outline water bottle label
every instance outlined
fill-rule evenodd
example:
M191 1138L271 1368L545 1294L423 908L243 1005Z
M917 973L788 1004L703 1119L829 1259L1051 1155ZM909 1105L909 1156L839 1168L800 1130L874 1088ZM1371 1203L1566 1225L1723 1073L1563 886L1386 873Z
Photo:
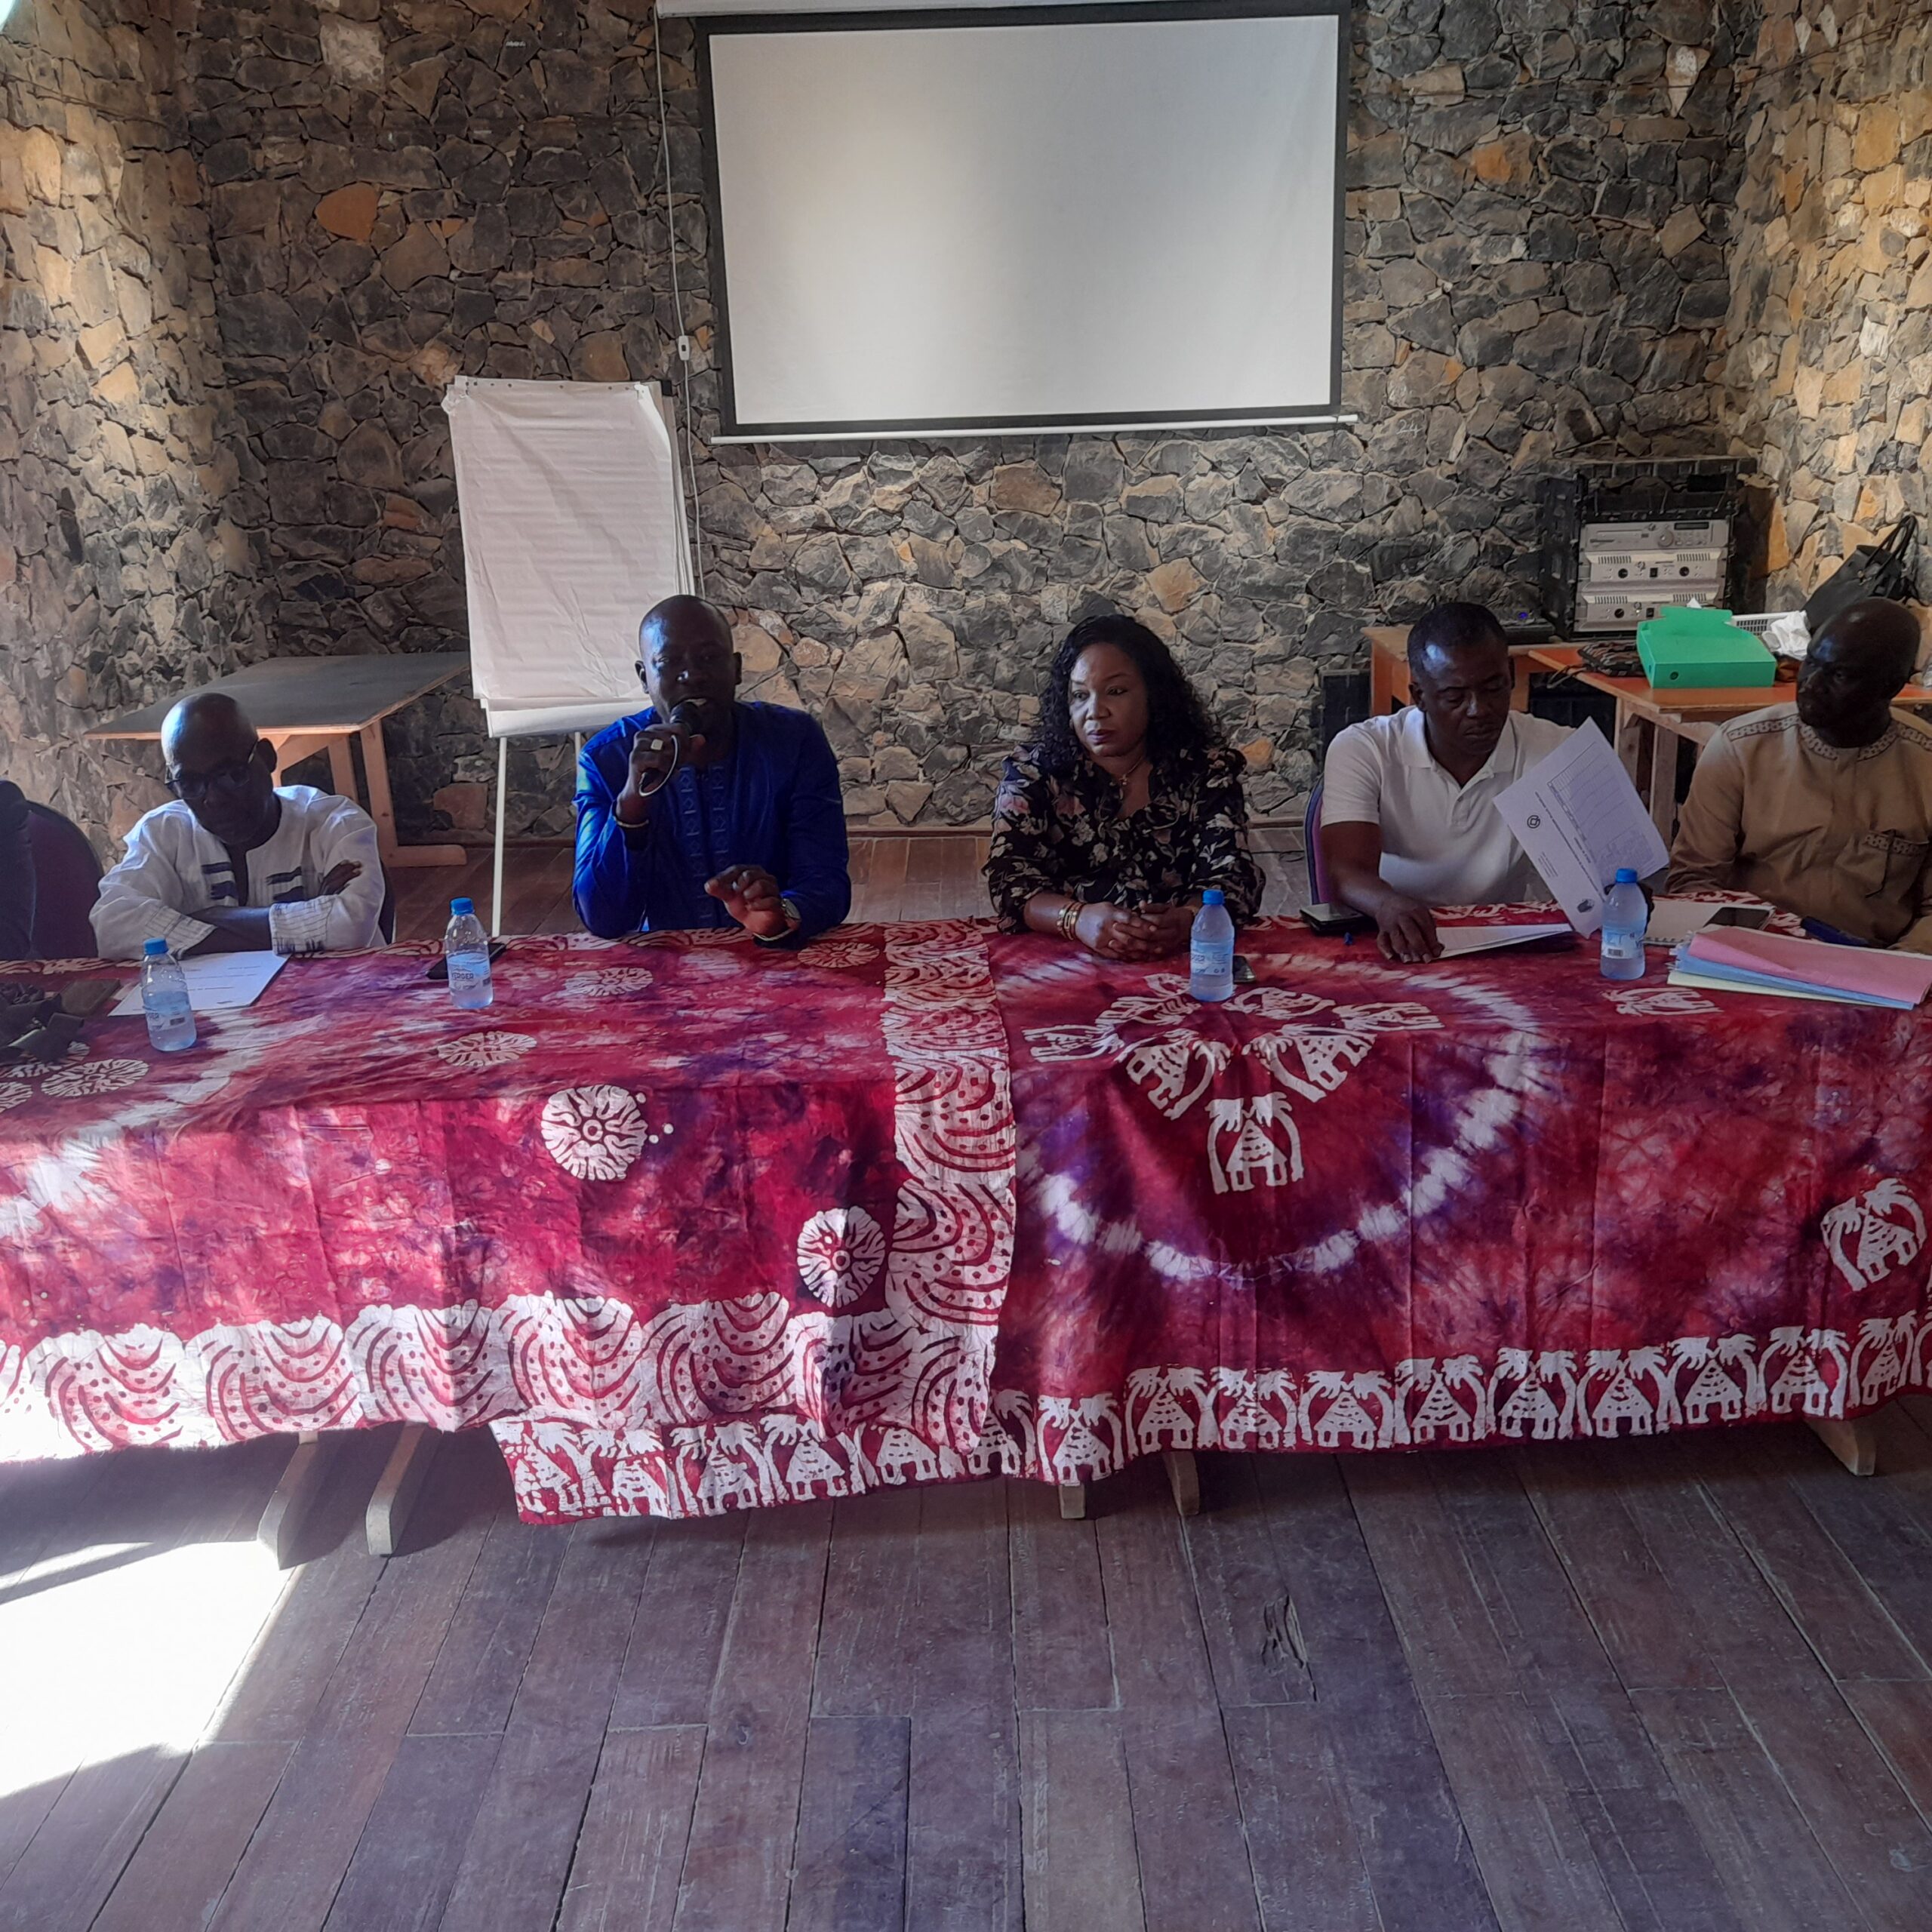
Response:
M1190 949L1190 970L1192 975L1212 979L1226 976L1232 972L1232 952L1220 946L1209 943L1193 944Z
M1643 940L1640 935L1630 933L1612 933L1606 929L1601 937L1601 954L1604 958L1621 961L1626 961L1642 957Z

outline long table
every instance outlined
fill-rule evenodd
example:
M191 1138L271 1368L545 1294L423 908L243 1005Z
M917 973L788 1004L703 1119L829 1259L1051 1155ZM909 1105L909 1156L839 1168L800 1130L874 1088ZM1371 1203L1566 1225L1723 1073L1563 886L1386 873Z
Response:
M1277 921L1243 937L1259 982L1218 1008L1194 1003L1176 970L1121 966L971 921L843 929L795 953L712 934L515 941L489 1012L461 1014L424 977L426 947L290 964L254 1008L208 1019L195 1051L157 1055L137 1018L96 1022L86 1057L0 1075L0 1460L404 1422L494 1429L531 1519L642 1512L676 1517L996 1472L1069 1484L1163 1450L1334 1451L1642 1433L1780 1415L1849 1418L1932 1381L1924 1204L1932 1201L1932 1023L1922 1016L1603 981L1588 951L1405 966Z

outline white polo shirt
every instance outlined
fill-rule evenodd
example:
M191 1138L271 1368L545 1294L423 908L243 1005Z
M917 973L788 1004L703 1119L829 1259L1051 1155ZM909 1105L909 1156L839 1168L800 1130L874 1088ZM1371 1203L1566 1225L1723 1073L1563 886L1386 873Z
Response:
M1384 844L1380 875L1387 885L1428 906L1443 906L1547 900L1551 894L1493 804L1497 796L1561 744L1569 729L1524 712L1512 712L1487 762L1462 786L1435 761L1428 746L1423 712L1414 706L1348 727L1334 740L1326 756L1321 817L1324 823L1377 824Z

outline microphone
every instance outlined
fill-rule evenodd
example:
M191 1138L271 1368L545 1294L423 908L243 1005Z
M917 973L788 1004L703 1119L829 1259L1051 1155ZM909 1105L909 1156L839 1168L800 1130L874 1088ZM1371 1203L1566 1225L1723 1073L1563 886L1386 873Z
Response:
M689 735L703 736L710 706L705 701L686 700L673 708L667 721L671 728Z

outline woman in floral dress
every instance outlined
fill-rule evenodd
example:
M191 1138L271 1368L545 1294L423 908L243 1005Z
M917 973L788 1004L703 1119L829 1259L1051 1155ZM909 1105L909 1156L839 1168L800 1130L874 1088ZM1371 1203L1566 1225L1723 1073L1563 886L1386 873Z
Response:
M1249 849L1241 756L1229 748L1166 647L1145 626L1121 615L1094 616L1075 626L1056 655L1042 695L1041 737L1009 758L995 804L986 876L995 910L1004 929L1056 934L1111 960L1143 961L1183 951L1204 888L1219 888L1238 924L1257 916L1263 879Z

